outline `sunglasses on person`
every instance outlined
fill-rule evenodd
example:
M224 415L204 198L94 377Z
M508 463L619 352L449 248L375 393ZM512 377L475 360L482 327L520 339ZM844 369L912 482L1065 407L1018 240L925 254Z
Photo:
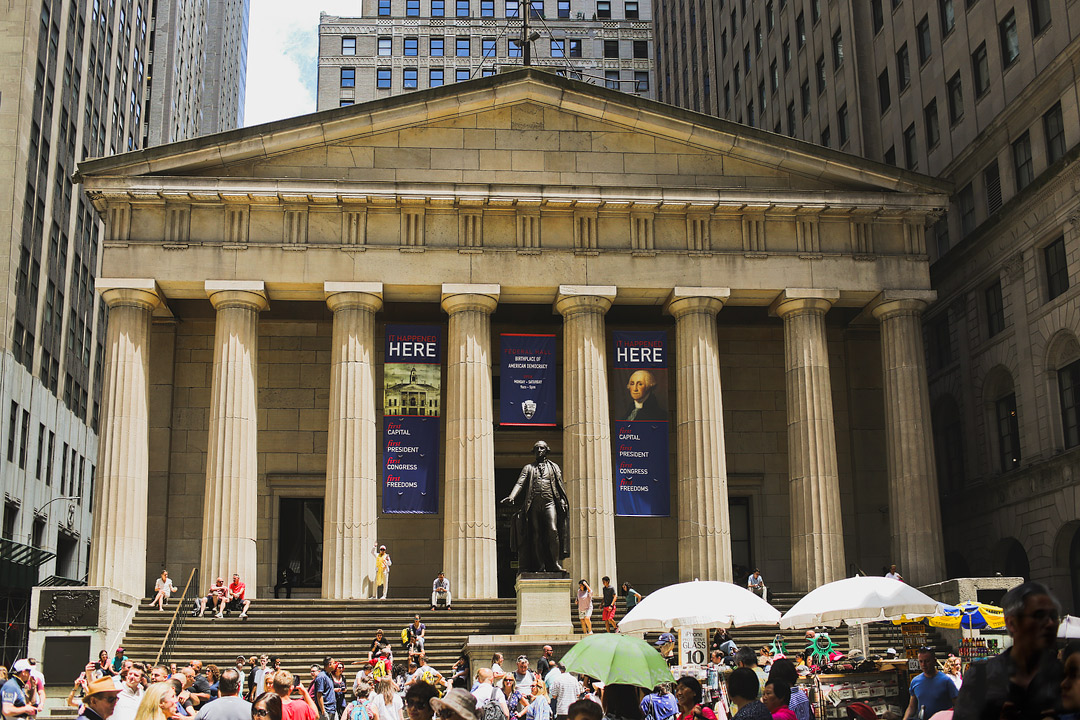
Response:
M408 707L419 709L425 709L429 707L429 704L421 700L417 699L410 699L406 701Z

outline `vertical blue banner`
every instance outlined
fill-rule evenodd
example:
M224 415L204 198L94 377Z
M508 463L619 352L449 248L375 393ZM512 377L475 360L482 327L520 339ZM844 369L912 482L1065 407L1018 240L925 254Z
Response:
M556 337L552 334L506 334L500 334L501 348L500 394L500 426L539 427L554 427L556 423L556 386L555 371Z
M614 464L616 514L620 516L666 517L670 515L670 497L668 421L667 334L663 331L647 332L613 332L613 366L610 401Z
M441 326L389 324L385 326L383 449L383 513L438 513L439 443L440 438L442 330Z

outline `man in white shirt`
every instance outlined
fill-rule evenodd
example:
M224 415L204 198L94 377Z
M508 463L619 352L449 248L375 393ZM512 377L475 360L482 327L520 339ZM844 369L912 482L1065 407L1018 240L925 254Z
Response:
M765 587L763 578L758 569L755 569L753 573L748 577L747 586L748 589L760 597L765 598Z
M904 581L903 577L898 573L897 566L894 564L890 566L889 572L884 577L902 582Z
M441 599L445 599L445 604L442 609L450 609L451 605L450 581L445 576L444 572L440 571L437 577L433 582L433 589L431 597L431 610L435 611L440 604Z
M141 682L142 678L142 671L133 667L127 671L123 685L118 696L111 720L133 720L144 692Z
M557 720L567 720L570 705L576 701L580 692L580 687L576 678L568 672L563 664L559 663L557 668L560 672L552 688L551 696L552 712Z

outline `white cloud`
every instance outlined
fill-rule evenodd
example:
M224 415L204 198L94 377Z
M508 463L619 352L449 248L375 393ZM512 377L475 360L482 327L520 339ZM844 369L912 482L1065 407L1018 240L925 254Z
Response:
M248 126L313 112L316 106L318 24L320 11L343 16L360 16L360 0L317 0L317 6L295 0L251 0L249 20L248 58L244 123Z

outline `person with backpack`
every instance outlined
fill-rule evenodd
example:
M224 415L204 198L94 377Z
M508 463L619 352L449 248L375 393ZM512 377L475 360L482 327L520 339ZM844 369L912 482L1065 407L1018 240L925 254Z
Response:
M361 681L354 688L356 698L345 706L342 716L342 720L372 720L368 708L370 700L371 685L365 681Z
M481 720L509 720L509 711L506 704L504 695L495 688L493 680L493 671L489 668L481 668L477 673L477 679L478 683L472 694L476 700L476 707Z
M653 692L649 694L641 701L640 706L646 720L667 720L678 713L678 706L675 696L670 692L670 683L662 683L654 687Z

